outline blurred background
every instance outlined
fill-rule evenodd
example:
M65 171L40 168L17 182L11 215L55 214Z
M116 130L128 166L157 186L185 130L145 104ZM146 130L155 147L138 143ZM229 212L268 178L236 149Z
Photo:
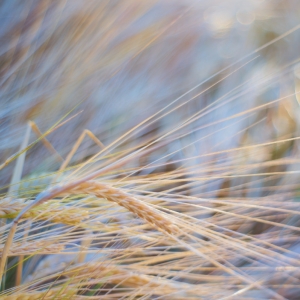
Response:
M0 86L0 159L2 163L17 152L24 138L28 121L33 120L43 133L64 117L76 116L46 137L60 156L64 159L84 129L89 130L106 146L136 125L168 105L170 106L147 126L132 134L121 147L134 147L143 136L161 136L198 112L198 117L176 133L184 136L166 146L162 151L168 153L179 150L172 159L204 155L193 159L189 159L188 164L206 162L208 153L284 138L290 138L298 134L298 105L296 92L300 85L300 70L299 59L300 33L294 27L299 25L300 5L298 0L285 0L167 1L134 1L32 0L3 0L0 5ZM61 161L39 142L27 152L23 173L24 177L33 173L57 171ZM293 142L276 145L263 151L242 154L244 162L277 158L297 149L299 143ZM91 139L86 138L72 159L72 163L80 162L100 149ZM3 186L10 182L14 161L0 171L0 179ZM250 110L282 97L285 99L259 109ZM30 137L30 143L38 137L32 133ZM213 160L223 159L216 155Z

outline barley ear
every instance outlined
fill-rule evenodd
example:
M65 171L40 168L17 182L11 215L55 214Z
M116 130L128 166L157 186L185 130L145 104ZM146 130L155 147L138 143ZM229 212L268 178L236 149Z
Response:
M40 193L35 200L22 210L14 220L9 232L2 254L0 262L0 281L2 281L5 266L9 250L12 244L13 238L17 228L18 223L23 216L27 212L32 208L54 197L62 194L66 192L70 193L81 194L83 193L95 195L95 196L105 198L110 201L114 202L123 207L124 207L145 221L153 225L159 230L168 234L175 234L178 232L178 228L159 211L145 203L127 194L119 189L114 188L105 184L99 183L95 181L86 181L81 180L63 185L59 185L47 191Z

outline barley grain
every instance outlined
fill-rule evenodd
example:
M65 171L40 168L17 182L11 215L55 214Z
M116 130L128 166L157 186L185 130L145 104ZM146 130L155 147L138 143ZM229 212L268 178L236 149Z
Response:
M49 201L48 203L40 205L37 207L25 213L22 218L24 219L28 219L45 220L50 221L53 223L60 223L68 225L79 225L85 219L89 218L89 211L83 208L73 207L63 207L54 201ZM0 218L15 218L21 210L32 203L34 201L27 201L24 199L17 199L5 198L0 201Z
M147 222L153 225L158 229L162 231L166 232L170 234L176 234L178 230L177 226L170 221L163 213L153 208L149 205L124 192L119 189L109 186L105 184L94 181L87 181L69 190L68 189L68 193L75 194L83 194L94 195L98 197L105 198L110 201L114 202L123 207L124 207Z

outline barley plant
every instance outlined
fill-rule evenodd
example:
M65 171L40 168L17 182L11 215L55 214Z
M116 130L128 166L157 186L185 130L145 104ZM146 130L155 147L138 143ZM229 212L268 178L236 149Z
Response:
M299 121L300 87L300 4L297 0L42 0L1 0L0 5L0 200L0 300L63 299L300 299L300 125Z

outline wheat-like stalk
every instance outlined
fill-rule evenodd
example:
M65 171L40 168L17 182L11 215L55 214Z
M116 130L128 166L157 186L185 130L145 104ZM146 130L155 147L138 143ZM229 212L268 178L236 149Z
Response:
M143 288L148 289L153 289L156 294L164 295L173 293L174 297L179 294L188 294L188 292L194 292L202 288L197 285L192 284L175 282L174 280L170 280L160 277L142 274L141 272L131 270L130 268L125 268L121 266L111 265L106 265L102 263L86 263L82 265L75 266L67 270L62 272L62 275L79 280L88 276L90 278L96 278L103 282L112 283L117 285L120 283L124 286L135 288L137 289L140 288L142 293Z
M169 234L174 234L178 233L178 229L176 225L160 212L139 200L113 187L93 181L80 180L79 184L73 183L69 183L65 185L59 185L47 191L42 192L40 199L38 198L23 209L15 219L13 225L10 230L6 243L3 249L0 264L0 278L2 278L6 261L19 220L28 213L29 209L34 207L48 199L52 199L52 195L57 196L66 193L88 194L107 199L116 203L126 208L133 213L154 226L158 229Z
M61 288L60 286L60 288L56 288L45 290L47 291L43 291L37 292L39 291L33 292L23 292L12 294L14 295L9 295L1 296L1 299L6 300L32 300L49 299L47 300L54 299L75 299L77 298L72 298L76 295L77 289L76 289L65 287Z
M100 198L104 198L117 204L127 209L131 212L147 222L153 225L160 230L171 234L175 234L179 231L175 224L167 218L165 214L154 208L142 201L128 194L120 189L95 181L87 181L74 187L65 189L62 193L56 193L56 196L82 194L93 195ZM48 201L47 204L43 204L39 205L33 209L29 210L22 214L22 218L35 218L45 220L50 220L55 223L60 223L73 225L80 224L83 220L89 216L89 212L82 208L70 207L72 208L61 207L53 201ZM0 217L5 218L15 218L23 210L28 207L32 207L35 203L34 201L26 201L23 199L15 199L5 198L0 201ZM50 196L53 188L47 192Z
M72 194L83 194L94 195L100 198L104 198L110 201L114 202L123 207L127 209L131 212L152 225L153 225L159 230L166 232L170 234L176 234L178 231L178 227L161 212L142 201L135 198L124 192L120 189L115 188L110 186L106 184L100 183L96 181L87 181L74 188L70 189L68 192Z
M25 203L26 199L16 199L9 197L4 198L0 199L0 217L4 218L10 215L15 215L29 204L27 203L29 202Z
M59 223L69 225L78 225L82 223L84 219L89 219L89 211L83 208L61 206L57 202L53 201L48 201L48 203L40 205L32 210L27 212L23 215L23 219L49 220L53 223ZM21 211L33 202L32 200L26 201L26 199L19 199L5 198L0 200L0 218L7 219L11 218L15 218Z
M31 241L19 243L14 243L12 247L10 248L9 252L9 256L30 255L33 253L45 254L60 253L65 249L64 245L59 244L55 244L46 240L39 240L37 241ZM3 250L3 245L0 249L1 253Z
M180 283L160 277L142 274L143 273L136 270L111 264L107 265L103 262L97 262L93 263L86 263L65 268L60 272L53 273L45 278L48 280L54 281L58 278L66 278L66 282L71 281L72 283L81 287L91 285L91 282L101 282L102 284L106 284L110 283L116 285L120 284L127 287L137 288L155 289L155 293L163 295L165 293L173 293L182 291L183 289L187 290L191 289L192 286L188 284ZM29 279L34 280L39 278L38 274L35 274L35 276Z
M207 291L199 286L191 284L175 282L174 280L170 280L160 277L143 274L141 269L139 272L133 268L128 268L111 264L107 265L103 262L96 263L86 263L65 268L60 272L55 272L43 279L56 282L55 281L60 278L65 278L66 283L72 282L73 289L70 289L79 293L95 283L101 283L101 285L112 284L116 286L120 285L127 288L135 288L137 295L143 295L147 291L155 290L155 294L163 296L167 294L172 294L175 299L185 297L182 295L193 295L194 293L205 294ZM38 274L29 279L37 284ZM58 291L57 289L49 289L49 296ZM42 295L48 296L47 291L39 293ZM31 294L31 293L24 290L22 295ZM21 293L17 291L16 296ZM32 293L33 297L36 293ZM76 290L75 286L78 286ZM76 299L76 296L72 296Z

